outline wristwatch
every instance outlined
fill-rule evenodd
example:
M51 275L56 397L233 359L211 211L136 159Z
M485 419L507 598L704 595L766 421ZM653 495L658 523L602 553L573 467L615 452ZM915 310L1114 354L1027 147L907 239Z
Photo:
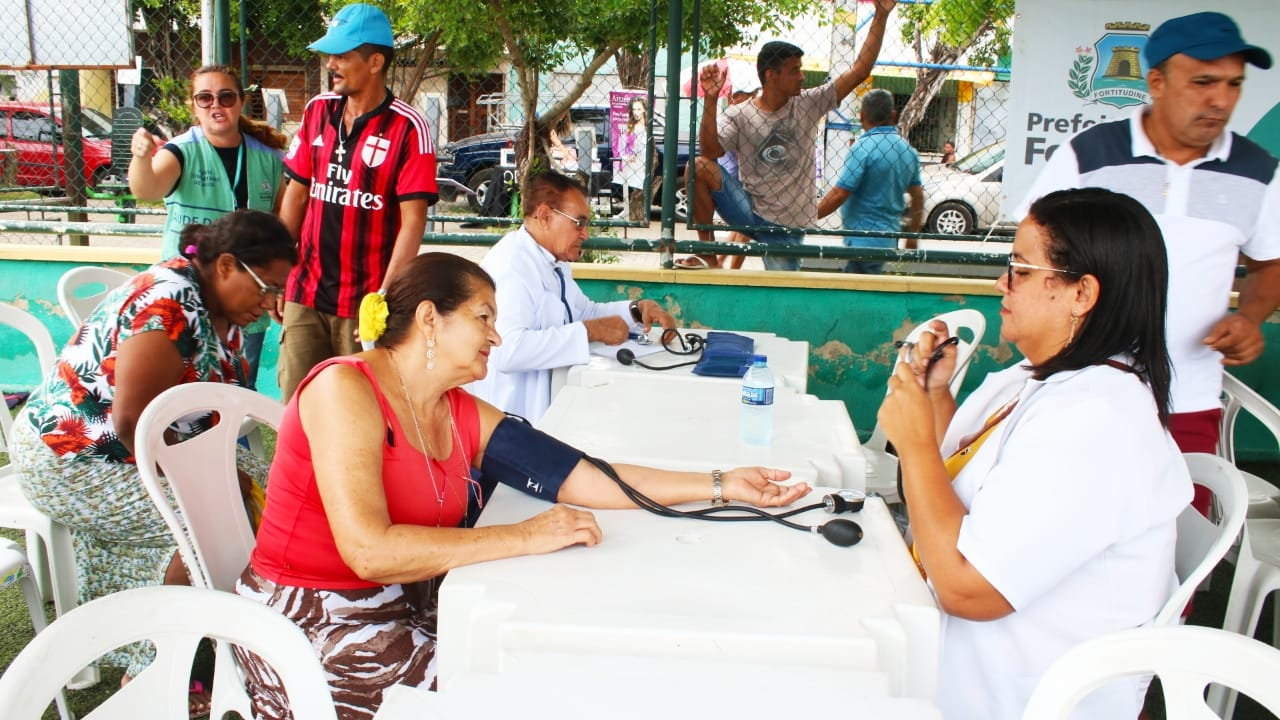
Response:
M722 474L720 469L715 469L712 471L713 497L711 503L713 507L723 507L729 503L723 498L722 483Z
M639 307L639 300L632 300L629 305L630 314L636 323L643 323L643 315Z

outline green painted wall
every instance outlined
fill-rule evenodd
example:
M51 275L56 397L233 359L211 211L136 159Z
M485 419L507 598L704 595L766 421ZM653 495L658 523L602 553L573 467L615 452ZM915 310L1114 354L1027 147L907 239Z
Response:
M905 336L913 326L934 315L963 307L977 308L987 318L988 328L963 385L962 395L977 386L988 372L1008 366L1019 357L1013 346L999 340L999 297L990 295L850 289L846 287L782 287L775 285L735 285L699 280L688 272L669 282L648 279L662 274L637 271L635 281L624 271L611 270L611 279L578 278L586 294L601 301L640 297L660 300L683 326L769 332L810 343L809 392L822 398L845 401L856 427L865 440L873 427L894 351L892 342ZM73 331L56 301L57 280L72 263L64 262L0 259L0 301L13 303L41 317L60 347ZM14 332L0 327L0 376L4 390L29 389L39 382L34 353ZM1260 361L1248 367L1231 370L1273 402L1280 405L1280 386L1275 379L1280 361L1280 325L1274 316L1264 327L1268 350ZM1246 458L1276 459L1276 444L1251 420L1245 419L1240 445ZM264 351L258 385L264 393L278 398L275 371L278 352L278 326L272 326ZM120 269L141 269L141 265L113 264Z
M988 371L1007 366L1016 352L1006 343L998 342L999 297L971 296L808 288L795 288L649 283L623 283L605 280L579 280L586 293L593 298L609 300L633 297L638 287L644 297L658 300L671 309L679 324L694 327L769 332L810 343L809 392L824 399L839 399L846 403L856 428L865 439L875 424L875 416L887 382L891 359L895 356L893 342L906 336L915 325L939 313L966 307L978 309L987 318L988 330L965 381L965 389L975 388Z
M15 305L31 313L43 321L59 350L75 331L58 303L56 291L58 281L63 272L76 265L68 262L0 259L0 301ZM6 327L0 327L0 385L5 391L28 390L42 381L37 370L38 365L34 350L23 335ZM272 397L280 396L275 371L278 356L279 326L273 324L265 340L258 381L258 389ZM108 267L135 272L145 268L146 264L126 264L106 263Z

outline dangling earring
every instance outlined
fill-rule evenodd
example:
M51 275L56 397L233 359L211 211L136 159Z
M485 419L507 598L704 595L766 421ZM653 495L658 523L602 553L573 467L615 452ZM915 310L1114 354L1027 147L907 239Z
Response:
M427 358L427 370L430 371L434 369L435 346L435 342L434 338L429 338L427 342L427 350L426 354Z
M1079 321L1078 313L1072 312L1071 317L1071 324L1069 332L1069 336L1065 345L1068 346L1072 343Z

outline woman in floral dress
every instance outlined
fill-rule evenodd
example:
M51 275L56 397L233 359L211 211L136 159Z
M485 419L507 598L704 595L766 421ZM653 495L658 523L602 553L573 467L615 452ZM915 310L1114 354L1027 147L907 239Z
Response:
M189 225L181 235L182 256L155 264L106 296L64 348L53 368L15 421L11 453L24 492L35 506L73 530L81 603L120 590L166 583L184 585L187 581L173 538L142 484L135 462L135 431L140 415L150 400L171 386L199 381L243 384L247 368L241 349L242 329L269 310L297 258L293 240L278 219L264 212L240 209L208 225ZM108 662L125 667L130 678L150 663L151 646L138 643L106 656ZM240 468L262 483L267 464L243 452ZM199 432L201 420L178 430Z

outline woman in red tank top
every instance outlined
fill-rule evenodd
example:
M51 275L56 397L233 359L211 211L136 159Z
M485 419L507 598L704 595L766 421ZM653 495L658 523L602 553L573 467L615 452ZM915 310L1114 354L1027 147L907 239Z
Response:
M484 467L501 456L528 455L529 463L551 468L524 491L560 503L515 526L463 527L471 499L483 496L472 477L495 435L502 437L516 421L460 388L485 376L490 349L501 342L495 327L496 303L493 281L472 261L442 252L418 255L391 283L384 299L375 296L362 307L363 331L376 325L375 349L318 364L298 388L281 424L257 546L237 591L274 607L300 625L320 649L340 718L371 718L380 705L384 689L396 683L431 688L435 679L435 581L453 567L500 558L554 551L574 544L594 545L602 538L593 514L570 505L602 508L634 507L610 479L561 443L530 429L519 432L536 447L496 440ZM781 487L789 472L757 467L709 473L685 473L619 465L616 470L629 484L664 505L723 498L764 506L785 505L809 492L805 483ZM257 714L270 719L288 717L287 699L271 673L255 657L243 655Z

